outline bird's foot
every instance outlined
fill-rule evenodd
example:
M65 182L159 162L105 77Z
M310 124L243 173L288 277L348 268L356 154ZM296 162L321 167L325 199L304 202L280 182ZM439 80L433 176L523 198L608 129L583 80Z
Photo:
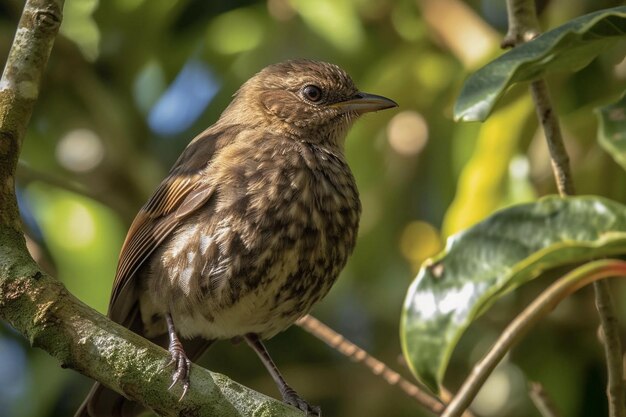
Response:
M174 371L172 375L172 383L168 389L169 390L175 385L180 382L182 385L183 391L179 401L183 399L189 388L190 384L189 373L190 375L191 362L184 351L182 344L177 340L175 340L170 343L168 350L172 358L166 366L174 365Z
M299 396L295 390L288 386L286 386L281 390L281 394L284 402L297 408L305 412L306 416L312 416L321 417L321 410L319 406L312 406Z

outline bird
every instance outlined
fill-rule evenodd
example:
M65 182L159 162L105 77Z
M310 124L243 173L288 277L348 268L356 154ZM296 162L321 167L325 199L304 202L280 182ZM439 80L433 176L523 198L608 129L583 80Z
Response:
M244 340L257 354L276 383L283 401L311 415L321 415L319 408L308 404L284 379L262 342L287 328L307 313L331 288L355 246L361 209L357 187L344 153L345 136L361 114L396 107L397 103L385 97L359 91L350 76L337 65L305 59L294 59L267 66L243 84L216 122L191 140L166 176L132 222L121 250L107 314L114 321L168 349L173 367L171 384L182 386L182 401L188 389L191 363L216 340ZM96 382L75 417L130 417L144 411L142 407Z

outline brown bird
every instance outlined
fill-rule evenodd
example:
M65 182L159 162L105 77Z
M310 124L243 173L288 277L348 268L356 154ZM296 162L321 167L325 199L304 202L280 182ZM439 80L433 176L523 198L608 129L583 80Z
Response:
M268 66L243 84L217 122L192 140L158 188L133 221L122 248L108 312L111 319L168 348L174 365L172 385L181 383L184 395L189 386L190 360L197 358L214 340L243 338L258 355L277 384L284 401L310 414L319 414L319 409L308 404L285 382L261 341L284 330L309 311L330 289L354 248L361 208L355 181L344 156L344 139L353 122L363 113L395 107L396 102L380 96L359 92L350 77L336 65L306 60L294 60ZM76 415L93 417L134 416L143 408L97 383Z

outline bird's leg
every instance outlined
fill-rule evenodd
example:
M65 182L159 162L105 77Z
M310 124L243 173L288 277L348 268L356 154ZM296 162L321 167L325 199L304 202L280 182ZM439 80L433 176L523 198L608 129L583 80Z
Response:
M169 337L169 345L168 350L171 356L171 359L167 366L174 364L175 369L172 375L172 383L168 389L170 389L178 382L182 382L183 391L179 401L183 399L189 389L190 383L189 377L191 362L188 358L177 335L171 315L166 312L165 317L167 325Z
M252 333L245 335L245 339L249 346L255 351L266 368L276 383L285 403L289 404L305 412L307 416L321 416L321 411L319 407L310 405L298 395L296 391L288 385L271 358L267 350L257 335Z

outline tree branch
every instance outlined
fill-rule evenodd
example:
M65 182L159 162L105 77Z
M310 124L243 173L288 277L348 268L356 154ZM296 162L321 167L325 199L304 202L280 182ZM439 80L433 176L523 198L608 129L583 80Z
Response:
M33 346L40 347L59 360L62 366L74 369L102 383L133 400L140 402L163 416L221 416L264 415L296 417L303 413L278 401L255 392L219 374L213 373L194 365L191 374L191 387L183 402L178 401L180 393L169 391L170 371L163 369L170 357L166 351L101 315L72 296L60 282L42 272L29 255L26 247L15 196L15 172L22 143L39 91L41 81L62 17L63 0L27 0L0 83L0 316L28 339Z
M191 373L191 387L184 400L179 402L180 392L167 390L170 383L170 370L165 368L170 358L166 351L101 315L78 300L67 291L59 281L40 272L37 266L25 256L23 248L16 248L12 251L1 245L0 316L28 338L33 346L42 348L60 361L62 367L71 368L99 381L118 392L149 407L161 416L249 416L262 411L270 415L296 417L304 414L280 402L253 391L223 376L193 365Z
M40 84L54 40L61 22L63 0L30 0L26 3L0 82L0 162L0 224L16 231L21 230L19 213L14 195L14 175L22 143L39 91Z

